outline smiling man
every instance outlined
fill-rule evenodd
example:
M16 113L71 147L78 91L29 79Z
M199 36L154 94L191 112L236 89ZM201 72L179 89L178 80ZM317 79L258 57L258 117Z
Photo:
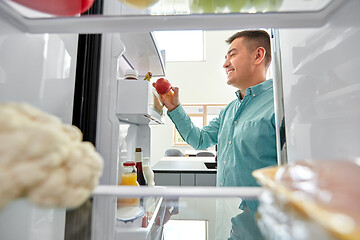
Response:
M213 145L218 144L217 186L257 186L257 182L252 176L252 171L259 168L277 164L275 128L275 120L273 94L273 80L266 80L266 74L271 61L271 52L270 37L266 31L258 30L249 30L236 33L226 41L230 45L225 57L224 68L227 75L227 84L237 88L236 97L218 116L202 129L197 128L191 121L190 117L186 114L179 101L179 89L175 87L168 93L161 96L161 100L168 109L168 115L185 141L195 149L204 149ZM247 205L254 212L257 207L256 202L244 200L242 205L243 209Z

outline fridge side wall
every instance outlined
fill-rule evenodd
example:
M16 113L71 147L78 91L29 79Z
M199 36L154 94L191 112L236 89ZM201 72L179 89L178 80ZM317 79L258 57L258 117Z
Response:
M7 24L7 23L0 18L0 102L25 102L39 108L44 111L59 117L63 123L71 124L72 120L75 76L78 34L28 34L20 32ZM65 209L55 208L41 208L30 203L25 200L15 200L0 211L0 239L19 239L60 240L64 239L65 217Z
M358 13L360 9L360 1L351 1L330 18L324 27L313 29L280 29L280 39L283 75L287 146L289 162L304 159L352 159L360 157L360 78L358 73L360 65L360 17Z

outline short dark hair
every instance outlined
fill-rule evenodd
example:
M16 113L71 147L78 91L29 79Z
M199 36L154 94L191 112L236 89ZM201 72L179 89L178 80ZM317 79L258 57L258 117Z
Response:
M244 31L238 32L234 34L226 40L226 43L231 44L235 39L243 37L249 40L250 40L248 45L247 43L247 48L251 51L253 51L259 47L263 47L264 48L266 52L265 57L265 65L268 67L270 64L272 58L271 55L271 50L270 37L268 33L266 31L262 30L246 30Z

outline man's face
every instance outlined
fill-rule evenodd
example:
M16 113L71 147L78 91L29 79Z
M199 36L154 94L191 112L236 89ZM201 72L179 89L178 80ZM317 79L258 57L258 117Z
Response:
M225 69L227 76L227 84L235 87L240 89L242 87L246 86L246 82L249 81L249 77L253 70L254 65L253 64L253 58L251 52L247 48L245 44L246 39L242 38L236 38L231 44L225 57L225 61L223 66Z

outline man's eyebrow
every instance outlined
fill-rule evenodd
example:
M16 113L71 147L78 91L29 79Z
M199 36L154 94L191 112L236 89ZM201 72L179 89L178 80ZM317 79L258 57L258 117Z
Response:
M227 58L227 54L228 56L231 52L236 50L236 48L232 48L231 50L230 48L225 56L225 60Z

